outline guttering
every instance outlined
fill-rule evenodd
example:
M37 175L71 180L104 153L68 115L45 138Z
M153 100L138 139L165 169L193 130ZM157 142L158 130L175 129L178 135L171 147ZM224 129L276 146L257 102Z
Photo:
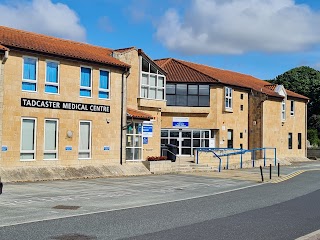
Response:
M124 72L122 74L121 92L121 116L120 120L121 122L120 126L121 124L120 145L120 163L122 166L123 162L123 133L126 128L127 127L123 124L124 118L124 79L126 74L126 79L130 74L130 68L126 68Z
M9 50L6 50L4 55L2 59L2 65L3 63L4 65L7 60L9 56Z

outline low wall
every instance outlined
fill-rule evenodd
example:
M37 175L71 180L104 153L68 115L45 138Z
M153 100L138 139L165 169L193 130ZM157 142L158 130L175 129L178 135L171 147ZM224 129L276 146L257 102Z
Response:
M308 148L307 151L307 158L314 159L320 158L320 148Z
M17 182L36 181L59 180L90 178L113 177L129 176L148 175L151 173L148 170L140 161L136 163L126 163L122 165L106 165L94 166L72 167L43 167L39 168L35 167L7 168L0 168L0 175L2 182Z
M171 160L160 160L158 161L144 161L142 162L147 169L152 173L157 173L155 174L162 173L169 173L173 171L173 162L172 164Z

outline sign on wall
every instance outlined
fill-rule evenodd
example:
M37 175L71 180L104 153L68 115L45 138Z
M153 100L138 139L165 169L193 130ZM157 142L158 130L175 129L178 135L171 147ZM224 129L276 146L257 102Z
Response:
M110 146L104 146L104 151L110 151Z
M110 113L110 106L105 105L89 104L81 103L69 102L57 101L47 100L33 99L25 98L21 98L21 106L24 107L46 108L53 109L67 110L84 111L93 112Z
M173 117L172 127L175 128L189 128L189 118L187 117Z
M143 124L143 137L153 137L153 123L149 121L144 121Z
M143 144L148 144L148 137L143 137Z

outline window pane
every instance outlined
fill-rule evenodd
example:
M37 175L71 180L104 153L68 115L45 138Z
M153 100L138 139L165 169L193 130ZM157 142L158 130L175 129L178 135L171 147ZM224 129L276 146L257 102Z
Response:
M32 153L21 153L20 155L20 159L34 159L34 154Z
M182 148L181 151L182 155L191 155L191 148Z
M177 84L176 87L176 94L179 95L187 95L187 84Z
M58 93L58 86L46 85L45 88L45 92L48 93Z
M198 85L188 85L188 94L191 95L197 95L198 93Z
M166 98L167 102L167 106L175 106L176 104L176 95L167 95Z
M190 95L192 96L189 95L188 98L188 106L199 106L198 97L199 96L194 96Z
M158 87L164 87L164 77L160 76L158 76Z
M80 90L80 96L92 97L91 96L91 90L81 89Z
M100 84L99 88L104 89L109 89L109 72L107 71L100 70Z
M176 106L187 106L187 96L177 96L176 101Z
M167 96L169 94L175 94L175 85L171 84L167 84L166 87L166 92Z
M144 87L144 85L141 90L141 97L143 98L147 98L148 96L148 87Z
M46 71L47 69L46 76L46 82L58 83L58 63L54 62L47 62L47 66Z
M193 142L193 147L200 147L200 139L194 139Z
M134 139L134 147L142 147L142 139L141 135L139 136L135 136Z
M51 120L46 120L45 123L45 150L56 150L57 148L56 144L57 140L56 138L57 136L57 121Z
M156 85L156 76L154 75L150 75L149 78L149 86L151 86L155 87Z
M157 99L162 99L160 100L164 99L164 89L158 89L157 92Z
M144 74L142 74L142 84L144 85L148 85L148 75Z
M32 80L36 80L36 64L37 60L32 58L24 58L24 67L23 78L25 79Z
M55 153L44 153L44 159L56 159L57 158L57 154Z
M199 106L201 106L205 107L210 106L210 97L208 96L199 96Z
M22 124L22 135L21 150L34 150L35 134L35 120L33 119L23 119Z
M193 131L193 138L200 138L200 131Z
M104 99L109 99L109 93L107 92L103 92L99 91L99 98Z
M90 153L85 153L81 152L83 153L79 153L78 157L81 158L90 158Z
M184 141L182 141L182 146L187 147L191 147L191 139L184 139Z
M149 64L146 60L142 58L142 71L147 72L149 72Z
M127 147L133 147L133 136L131 135L127 135L127 139L126 144Z
M170 131L170 137L177 137L178 139L179 135L179 131Z
M82 150L90 150L90 123L88 122L80 122L80 144L79 149Z
M89 68L81 67L81 86L87 87L91 87L91 69Z
M161 130L161 137L168 137L168 130Z
M134 151L134 160L141 160L141 151L142 153L141 148L135 148Z
M209 95L210 94L210 90L209 85L199 85L199 95Z
M156 89L154 88L150 88L149 90L149 94L148 98L155 99L156 97Z
M153 66L150 64L150 72L153 73L157 73L157 69Z
M31 91L36 91L36 83L23 82L22 85L22 90Z

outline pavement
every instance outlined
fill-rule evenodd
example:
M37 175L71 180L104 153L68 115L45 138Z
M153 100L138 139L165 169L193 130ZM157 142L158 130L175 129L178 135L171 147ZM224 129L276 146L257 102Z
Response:
M315 170L320 170L320 161L315 161L311 160L304 162L293 162L292 165L286 165L284 166L280 165L279 176L278 175L278 166L271 165L271 178L270 175L270 166L263 167L262 170L263 178L263 182L268 183L279 183L294 177L306 171ZM183 173L185 174L195 176L202 176L216 178L230 179L257 182L261 183L262 179L260 170L260 166L253 168L234 169L228 170L221 170L221 172L197 172Z

